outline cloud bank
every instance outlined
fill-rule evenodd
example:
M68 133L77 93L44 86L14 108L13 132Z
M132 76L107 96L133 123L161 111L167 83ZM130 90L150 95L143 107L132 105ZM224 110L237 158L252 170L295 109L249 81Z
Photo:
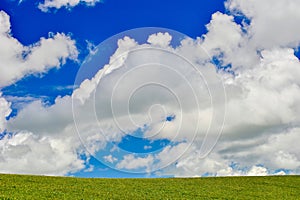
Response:
M11 103L0 93L0 141L1 145L0 152L0 168L2 173L22 173L45 174L58 174L63 175L70 171L84 167L83 162L77 159L77 151L74 150L71 143L64 139L49 138L49 136L38 136L36 132L33 134L25 129L10 133L7 129L7 118L12 111L10 107ZM17 39L12 36L10 26L10 20L8 15L4 11L0 11L0 58L1 62L0 67L0 88L11 85L21 79L30 75L42 75L46 73L51 69L55 68L59 69L68 60L76 60L78 55L78 51L75 44L75 41L63 33L49 34L49 38L41 38L39 42L28 46L22 45ZM24 120L23 124L30 123L34 123L32 114L29 119ZM40 105L41 109L45 109L43 105L35 101L35 105ZM36 122L35 125L39 126Z
M297 142L300 138L300 61L295 55L295 49L300 45L299 29L295 22L300 21L300 16L295 8L300 6L296 1L288 1L283 4L280 0L272 1L249 1L230 0L225 3L228 14L216 12L207 26L207 34L194 40L187 38L182 40L178 47L171 46L172 35L168 33L159 33L148 36L147 43L140 44L132 38L124 37L118 41L118 48L108 63L91 78L84 80L71 96L57 98L54 105L47 107L38 101L31 103L22 109L17 116L6 121L5 117L10 113L9 104L4 98L0 98L1 111L0 126L15 135L6 135L0 140L2 149L0 161L0 169L4 172L18 173L63 174L82 169L87 161L81 158L80 154L99 156L97 152L104 151L103 160L116 169L128 171L143 169L147 172L168 165L168 167L158 171L158 175L189 176L265 175L272 174L299 173L300 165L300 150ZM143 155L114 152L113 147L109 147L109 143L121 142L124 132L132 134L138 127L143 128L143 136L153 140L166 139L174 142L154 154ZM169 91L144 86L141 90L135 87L152 80L171 89L184 104L179 104ZM180 59L175 59L168 52L182 56L187 59L200 70L211 91L210 96L202 79L195 73L194 69ZM183 76L172 73L172 69L161 66L149 66L140 70L133 67L149 62L150 59L171 66L183 66L175 69ZM16 41L7 34L9 24L1 27L9 40ZM221 129L222 134L213 150L209 151L217 137ZM190 87L197 90L195 101L189 92ZM19 78L12 77L2 84L9 84ZM151 48L164 49L159 53L152 53ZM226 102L220 93L224 88L226 93ZM166 122L165 117L175 115L174 119ZM73 122L72 103L75 115L76 127ZM226 116L224 124L222 118L226 106ZM76 130L81 134L81 143L77 137ZM128 118L128 109L122 105L128 106L132 118ZM172 80L183 77L186 78L177 82ZM199 123L199 129L195 130L194 125ZM65 59L74 55L66 53ZM204 136L209 127L209 136ZM187 88L185 79L191 84ZM45 72L42 66L38 72ZM237 23L237 18L242 19L241 23ZM158 104L165 107L152 107ZM57 163L49 167L51 162ZM205 151L211 152L206 156ZM195 108L198 102L199 109Z

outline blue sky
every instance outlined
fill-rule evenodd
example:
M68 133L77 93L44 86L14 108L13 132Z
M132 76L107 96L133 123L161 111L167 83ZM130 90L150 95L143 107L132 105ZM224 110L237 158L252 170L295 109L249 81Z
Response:
M79 60L81 63L88 54L87 47L87 41L96 45L102 42L106 39L118 33L131 29L143 27L160 27L172 29L183 33L193 38L200 36L206 32L205 24L209 23L212 13L224 10L223 1L219 0L204 3L199 1L193 0L188 3L183 3L179 1L155 1L147 2L136 0L127 2L119 0L107 1L97 4L91 8L84 5L80 5L71 9L66 9L54 10L49 13L42 12L37 8L38 2L29 0L20 2L6 0L0 3L0 9L11 15L12 35L25 45L29 45L38 41L42 37L47 37L50 32L62 32L70 34L76 41L80 51ZM7 95L19 95L23 96L28 95L37 96L41 96L51 103L56 96L68 94L72 93L72 88L57 90L57 86L63 88L67 86L73 85L80 63L68 62L59 70L51 70L41 78L41 77L30 76L12 85L1 90ZM180 13L176 12L180 9Z
M71 95L73 88L67 87L74 84L76 75L81 63L88 54L87 47L87 41L96 45L108 38L118 33L131 29L143 27L160 27L172 29L183 33L193 38L195 38L206 32L205 26L209 21L212 13L224 10L223 1L205 2L205 3L194 0L188 3L183 3L179 1L153 1L149 2L136 0L127 2L118 0L109 0L102 2L91 8L81 5L70 10L66 9L54 10L49 13L41 12L37 7L37 2L29 0L21 2L7 0L0 3L0 9L4 11L11 16L12 35L25 45L29 45L38 41L40 37L47 37L50 31L54 33L59 32L70 33L74 39L76 39L77 45L80 50L79 63L69 61L59 70L51 70L46 74L41 77L31 76L25 78L8 87L2 89L3 95L18 96L31 96L36 98L40 98L48 104L52 104L57 96ZM97 176L101 177L128 176L145 176L129 174L107 169L94 159L90 162L96 166L100 165L100 170L92 173L84 172L75 173L74 176ZM130 143L127 138L119 145L130 148ZM12 101L14 110L10 117L15 115L18 111L18 106L14 106ZM144 144L143 141L139 146L149 143L149 141ZM137 146L138 151L144 150ZM101 170L102 166L107 170ZM180 13L176 12L180 9Z
M261 2L257 0L246 3L240 0L187 1L157 0L150 1L136 0L90 0L73 1L47 0L36 1L30 0L3 0L0 4L0 78L0 144L3 148L0 152L0 173L20 173L90 177L149 177L194 176L266 175L275 174L300 174L300 150L296 142L300 135L299 100L300 76L299 51L300 43L299 14L292 7L300 7L299 3L289 0L290 6L286 6L279 0ZM132 64L153 65L155 60L162 65L149 68L134 68ZM128 116L123 113L123 104L128 106ZM155 83L152 89L148 86L150 79ZM94 121L93 111L98 119ZM154 49L154 54L147 48ZM131 86L138 84L141 88ZM149 80L145 86L141 84Z

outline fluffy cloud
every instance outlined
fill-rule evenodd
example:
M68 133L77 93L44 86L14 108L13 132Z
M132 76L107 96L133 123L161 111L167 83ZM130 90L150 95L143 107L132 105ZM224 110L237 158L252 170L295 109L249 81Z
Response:
M128 169L128 170L132 169L136 169L146 167L148 167L152 165L154 161L154 159L151 155L147 155L149 156L143 158L141 157L135 158L134 155L129 154L129 155L124 156L123 160L119 162L116 166L117 168L122 169ZM149 169L145 170L148 171L149 171Z
M295 24L290 26L286 21L274 21L277 17L276 8L284 7L279 13L285 13L293 21L298 19L292 5L297 3L290 2L287 9L277 1L267 6L251 2L231 1L226 4L233 13L243 13L252 20L250 24L240 25L233 21L234 16L218 13L213 14L211 22L207 26L208 30L207 34L193 42L186 40L182 42L182 46L175 50L184 54L192 60L200 62L203 58L199 49L204 48L209 52L212 57L216 57L225 65L230 64L235 74L234 76L222 75L227 95L226 110L227 117L222 136L213 152L205 159L201 158L201 141L195 140L192 147L197 153L188 153L177 161L175 167L165 170L169 174L184 176L200 176L206 173L213 174L221 173L225 169L231 169L229 174L242 175L256 175L277 174L276 169L286 169L299 172L299 149L293 145L292 140L296 141L300 138L299 131L300 122L299 113L299 96L300 92L299 88L300 66L299 60L294 54L294 50L289 47L297 47L299 40ZM269 31L256 30L257 23L274 24L279 27L284 24L289 27L278 32L278 38L272 38ZM175 134L177 119L167 124L161 129L164 134L159 136L163 138L175 139L169 136ZM275 12L257 12L257 15L276 13L272 17L256 16L256 8L269 8ZM238 162L242 167L238 170L230 168L231 162ZM184 128L180 129L187 135L192 131L183 125L185 120L179 124ZM247 6L253 13L244 11L242 6ZM172 149L165 157L172 155ZM191 120L197 116L192 114ZM158 123L158 127L162 127L162 123ZM286 138L294 138L286 142ZM266 167L258 167L261 163ZM158 130L154 123L153 129ZM285 35L291 30L291 35ZM219 127L223 124L214 124ZM220 103L217 99L216 106ZM270 26L262 26L266 29ZM209 80L206 71L205 76ZM183 112L189 112L185 108ZM211 111L207 112L208 117Z
M13 97L2 97L2 93L0 93L0 128L1 137L0 144L1 148L0 153L0 168L2 173L23 173L46 174L55 174L62 175L74 170L78 170L84 167L84 161L78 157L78 151L74 151L73 144L81 144L73 135L75 128L71 132L72 127L66 127L65 133L60 129L54 129L53 132L62 134L51 135L49 132L45 133L43 126L48 122L54 127L61 128L60 124L68 124L66 118L72 119L63 112L59 113L58 115L62 121L58 121L48 116L43 112L41 113L39 121L33 122L38 119L34 115L24 116L20 115L20 121L16 120L16 127L12 128L6 118L11 114L11 104L8 100L16 99ZM31 74L41 74L45 73L52 68L58 68L65 63L67 59L76 60L78 53L74 40L62 33L53 34L47 39L41 38L39 42L29 46L24 46L16 39L11 34L9 16L4 12L0 10L0 43L2 44L0 48L0 88L7 86ZM40 102L33 98L29 101L24 97L22 105L26 106L27 102L33 102L31 108L33 113L45 110L45 107ZM72 137L68 137L67 133L72 133ZM61 105L65 102L61 100ZM68 106L72 105L69 102Z
M10 104L5 98L1 97L2 95L2 93L0 93L0 133L1 133L5 130L6 124L6 117L8 117L11 112L10 105Z
M250 39L253 44L259 48L269 48L281 46L296 47L299 45L300 37L300 29L297 25L300 19L300 14L297 9L300 5L300 1L289 0L285 1L275 0L276 1L268 0L264 1L254 0L249 1L237 0L228 0L225 5L234 15L243 15L250 19L251 21L249 26L246 26L246 28L249 33Z
M0 164L2 172L17 173L43 174L54 175L65 175L68 173L77 171L85 167L84 163L89 159L89 156L105 146L106 139L103 135L99 134L99 127L93 119L93 115L87 112L84 112L87 107L81 107L80 104L74 105L81 114L82 121L78 125L74 124L72 110L72 99L69 95L62 98L58 97L53 106L46 106L40 101L35 101L27 105L18 113L17 117L12 118L6 122L6 131L14 135L7 134L1 141L1 145L2 149L1 154ZM19 151L20 156L13 156L13 153L18 154ZM80 130L80 136L76 133ZM27 150L21 151L22 147ZM85 155L82 159L81 155ZM86 155L87 159L83 159Z
M96 76L91 81L87 80L82 83L79 88L75 90L72 96L57 97L53 106L46 106L39 100L34 100L20 109L17 116L6 121L5 117L10 113L10 104L3 98L1 98L1 112L3 119L1 119L1 130L5 128L10 133L15 133L12 135L7 134L1 141L2 152L1 150L0 168L3 173L23 173L57 175L64 175L70 172L77 171L83 168L85 160L80 157L81 153L85 155L89 158L90 155L105 147L107 140L111 142L120 140L121 136L119 130L109 128L99 127L98 122L94 117L92 93L100 79ZM125 53L127 47L134 46L133 40L127 38L119 41L119 47L115 54L116 55ZM114 62L115 58L114 55L111 59L111 66L116 70L121 63L117 64ZM99 77L107 67L97 73ZM114 161L115 158L106 157L105 159ZM99 129L103 129L103 134L99 133ZM18 154L19 151L20 156L13 156L13 154ZM72 105L75 109L73 114ZM73 116L75 116L75 124Z
M15 38L11 34L10 24L9 17L4 11L0 11L0 41L1 45L0 50L0 58L1 62L0 67L0 87L7 86L19 80L25 76L32 74L41 74L45 73L52 68L58 68L65 63L67 59L76 60L78 53L74 40L62 33L50 34L50 38L41 38L39 42L36 43L29 46L24 46Z
M50 11L48 10L52 8L57 9L64 7L69 9L76 6L80 4L84 4L88 6L93 6L97 3L101 2L101 0L45 0L44 2L39 4L38 7L41 11L45 12Z
M235 76L223 76L227 95L226 112L227 117L222 136L213 152L206 159L200 159L197 154L190 154L178 160L175 169L168 169L166 172L180 176L200 176L205 173L221 175L255 175L278 174L275 169L286 169L291 170L295 173L299 173L299 149L293 142L300 139L299 128L300 124L299 107L299 89L300 65L299 60L294 54L294 50L289 47L298 47L300 39L294 23L299 18L297 12L292 8L298 4L294 1L287 2L289 6L284 6L281 1L264 2L252 1L247 2L231 0L227 2L227 6L234 15L244 14L251 20L250 24L241 26L235 23L232 16L219 13L214 14L208 27L208 32L202 39L198 39L198 44L203 45L212 56L216 56L224 65L230 64L234 70ZM234 169L230 166L233 161L242 166L238 169ZM264 8L273 11L265 12ZM263 163L264 167L256 167ZM199 149L198 145L194 144L196 149ZM285 174L282 170L279 174ZM245 28L246 32L241 30Z
M150 35L147 41L149 43L159 47L165 47L165 48L169 46L172 39L172 36L170 34L166 33L165 34L161 33L157 33L157 34Z
M78 171L84 167L84 161L78 158L77 153L73 147L73 141L67 138L43 137L38 136L29 132L22 132L12 137L7 136L0 140L0 165L1 173L20 173L27 174L60 175L64 175L70 172Z
M216 115L221 115L221 118L211 121L213 114L207 90L199 77L187 70L190 66L186 63L164 51L151 51L152 44L145 44L139 45L132 39L126 37L118 42L119 47L111 57L110 62L91 79L84 80L79 88L74 91L72 97L57 98L56 103L50 107L45 107L39 102L32 103L19 112L18 116L10 120L8 124L9 130L16 132L23 130L37 134L42 138L48 135L72 138L72 120L74 115L77 130L80 134L81 140L89 152L93 154L106 147L108 143L121 141L122 133L132 132L147 123L148 129L143 133L145 137L156 139L168 139L179 144L164 147L162 151L146 156L136 156L129 154L125 154L122 159L117 159L115 155L104 156L104 161L109 162L116 169L134 171L143 168L148 172L165 166L176 161L175 165L165 169L162 173L178 176L201 176L205 174L216 175L260 175L273 173L277 169L282 168L297 171L299 167L299 159L296 146L291 152L289 142L284 142L280 145L267 141L275 141L271 138L279 136L284 137L284 130L291 125L299 126L299 79L299 62L291 48L279 48L262 51L259 59L254 66L235 70L237 75L228 74L221 71L217 74L213 65L208 62L209 58L199 57L198 61L202 59L202 65L196 63L210 88ZM176 54L188 50L193 52L202 45L208 45L208 36L196 44L184 40L181 45L175 49L166 48ZM178 107L178 101L172 100L173 96L163 87L141 87L140 92L136 86L154 82L163 85L175 93L182 107ZM180 75L187 78L190 87L185 86L187 81L168 68L152 65L143 69L144 63L149 63L149 59L154 63L168 64L178 71ZM215 149L206 157L204 152L209 152L219 131L223 128L223 134ZM222 78L227 94L227 102L219 95L222 85L216 83ZM189 92L189 87L197 88L196 100L199 104L200 110L195 109L197 105L192 98L193 94ZM221 106L225 103L227 108L227 120L223 127ZM235 161L248 170L235 169L229 166ZM169 115L176 115L174 120L167 122L162 120ZM170 40L163 34L156 34L148 38L161 36L161 40ZM73 141L73 148L82 149L81 144ZM233 21L227 15L217 14L225 20ZM296 128L293 132L293 141L299 137ZM213 139L205 141L204 135L211 124L207 137ZM194 129L198 118L200 122L198 130ZM70 106L73 99L73 115ZM131 117L128 116L128 105ZM270 159L270 154L276 157ZM257 167L262 164L266 167ZM209 143L206 147L203 143ZM229 49L220 49L225 51Z
M270 175L270 173L267 168L260 166L253 166L248 170L236 170L230 167L226 168L227 169L223 169L219 171L218 171L216 176L263 176ZM285 175L285 172L283 171L279 171L281 172L271 173L274 175Z
M230 51L234 51L238 46L239 42L240 44L242 39L242 34L241 27L233 21L233 16L231 16L217 12L212 15L212 18L210 22L206 27L207 27L208 32L204 37L205 43L204 41L203 47L207 50L212 54L214 55L220 53L217 51L223 51L229 53Z
M66 152L67 163L58 162L67 169L42 171L38 173L64 173L82 168L82 160L76 157L76 153L87 151L111 166L121 170L137 171L142 168L147 172L170 165L159 172L161 174L179 176L193 176L214 175L218 176L284 174L288 171L299 174L300 164L300 150L297 142L300 138L300 62L293 52L300 40L296 25L291 26L284 21L276 19L286 13L293 25L299 15L291 8L298 7L296 2L288 1L289 6L283 6L280 1L264 2L231 0L225 3L231 14L215 13L207 27L208 33L195 40L184 38L178 47L174 48L169 45L172 40L172 33L159 33L150 35L146 44L138 44L133 38L125 37L118 40L118 48L110 58L109 62L92 77L84 80L71 96L56 99L55 105L47 107L36 101L23 108L18 115L7 122L7 130L19 133L2 141L5 155L0 162L4 169L21 170L3 164L9 162L17 165L17 160L9 156L21 149L23 153L37 157L51 153L59 157ZM110 146L120 141L125 134L133 134L139 128L143 131L143 136L151 140L167 139L173 142L157 151L144 155L125 153ZM232 72L217 71L210 58L217 59L219 67L230 65ZM250 23L237 24L234 20L234 16L242 14L250 19ZM277 31L282 24L286 29L278 30L278 37L273 37L265 24L274 24L271 31ZM44 153L35 155L35 146L46 141ZM103 151L108 150L101 158L96 156L99 150ZM67 147L53 145L66 140ZM77 129L81 142L73 136ZM262 7L270 9L270 13L263 11ZM172 120L165 120L169 116L174 116ZM226 122L223 121L226 107ZM31 163L40 164L32 159ZM30 159L24 155L25 160ZM226 92L226 98L222 93Z

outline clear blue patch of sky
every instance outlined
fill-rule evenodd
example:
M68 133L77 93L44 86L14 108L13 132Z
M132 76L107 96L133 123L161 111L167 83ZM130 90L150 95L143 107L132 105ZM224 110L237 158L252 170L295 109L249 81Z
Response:
M166 139L162 139L154 140L143 138L136 137L129 135L127 135L123 137L121 142L117 144L118 147L126 151L134 153L149 153L161 150L165 147L170 144L170 141Z

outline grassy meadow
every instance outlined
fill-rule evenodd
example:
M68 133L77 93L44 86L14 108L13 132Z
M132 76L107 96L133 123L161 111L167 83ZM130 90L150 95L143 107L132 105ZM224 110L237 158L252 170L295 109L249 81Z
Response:
M17 175L3 175L0 175L0 199L300 199L300 176L279 176L257 177L245 177L189 178L175 178L153 179L111 179L89 178L55 177L39 176Z

